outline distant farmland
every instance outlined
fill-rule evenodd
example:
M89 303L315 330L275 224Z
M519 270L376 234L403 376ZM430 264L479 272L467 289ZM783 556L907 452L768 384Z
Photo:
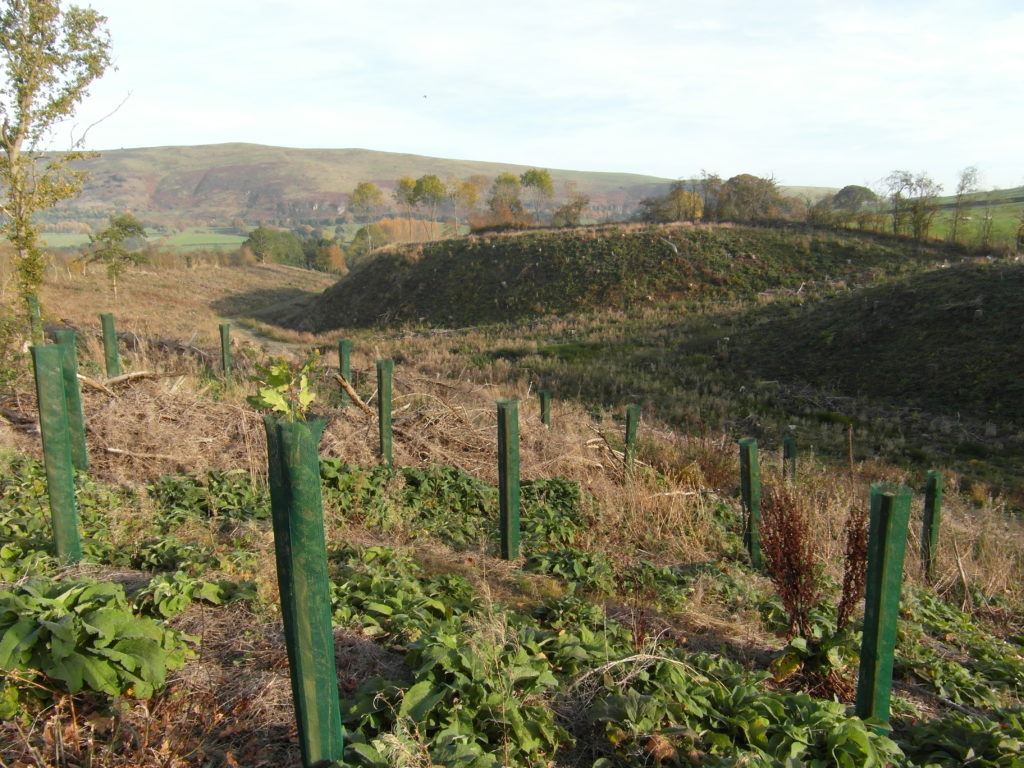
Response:
M246 238L223 228L211 227L193 227L168 237L149 236L149 241L153 246L182 250L220 249L225 250L239 248ZM89 242L89 235L81 233L44 232L41 237L47 246L53 248L84 248Z

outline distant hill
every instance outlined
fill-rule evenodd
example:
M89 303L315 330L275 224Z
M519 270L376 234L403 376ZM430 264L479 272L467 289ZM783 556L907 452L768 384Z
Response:
M345 211L348 193L361 181L369 181L390 189L398 177L435 174L443 180L451 176L466 179L476 174L492 178L502 172L523 173L529 166L506 163L437 158L360 149L299 149L240 143L108 150L79 164L91 173L81 195L44 217L48 220L102 218L114 211L130 210L152 221L242 218L246 221L279 218L334 218ZM569 181L592 199L591 210L600 215L620 216L632 210L640 199L665 192L672 179L635 174L549 169L558 195ZM783 192L816 199L835 190L810 187L783 188Z
M80 164L91 173L81 195L61 208L64 219L71 213L102 215L114 210L130 210L155 220L162 218L241 218L247 220L285 217L302 218L332 218L345 211L348 194L361 180L392 188L397 177L435 174L443 179L453 176L465 179L478 174L492 178L502 172L522 173L528 166L501 163L437 158L359 149L297 149L238 143L211 145L109 150ZM580 191L590 196L598 209L632 208L640 198L663 192L672 180L644 175L550 169L558 193L567 181L575 183Z

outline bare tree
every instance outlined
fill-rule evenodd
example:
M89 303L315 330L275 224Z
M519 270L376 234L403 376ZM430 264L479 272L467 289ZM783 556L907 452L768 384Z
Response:
M950 227L949 240L955 242L959 239L961 225L965 222L971 207L971 202L966 196L977 191L979 182L979 172L977 166L969 166L961 170L955 193L953 215Z
M928 237L934 218L938 210L936 199L942 192L942 185L937 183L926 174L920 173L913 178L911 189L911 197L909 204L911 229L914 238L921 242Z
M890 173L882 182L885 186L887 197L890 201L893 233L899 235L907 232L910 218L909 209L909 199L913 185L913 176L909 171L897 170Z

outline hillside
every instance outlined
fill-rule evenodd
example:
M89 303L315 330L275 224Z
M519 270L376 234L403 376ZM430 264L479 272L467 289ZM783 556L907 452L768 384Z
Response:
M964 264L910 276L898 281L799 308L782 319L758 325L755 332L733 335L732 355L737 365L744 365L761 378L804 382L813 386L850 395L863 395L956 418L960 413L999 423L998 432L1014 434L1014 423L1024 426L1024 356L1020 355L1024 306L1024 267L1018 264Z
M151 217L216 218L333 217L342 212L349 192L362 180L390 186L400 177L436 174L443 179L453 175L464 179L478 173L492 178L505 170L519 175L527 166L488 162L437 158L359 149L300 149L232 143L215 145L109 150L80 164L92 174L80 196L62 207L64 216L72 211L100 213L124 208ZM640 198L661 192L671 180L641 175L550 169L558 192L566 182L573 182L598 205L613 208L635 204Z
M746 545L736 445L708 407L685 429L673 409L681 398L705 395L703 407L768 383L711 376L730 370L728 350L682 356L737 328L780 324L808 296L839 307L854 278L757 294L758 284L839 270L860 258L874 266L852 277L870 281L919 269L940 252L918 256L884 240L817 241L809 234L740 230L705 234L709 288L694 301L647 302L517 327L498 325L452 334L351 330L353 387L364 402L379 403L374 360L394 360L394 468L381 463L375 408L342 407L334 374L336 336L281 335L273 348L237 322L259 305L295 301L323 287L323 276L280 266L132 270L115 303L101 272L60 274L41 295L46 318L76 324L90 469L75 477L84 562L74 567L56 557L29 362L17 352L20 375L0 406L0 765L107 768L298 766L301 754L290 665L297 665L289 616L322 617L317 672L344 725L344 765L366 768L634 768L638 766L890 766L894 768L1006 768L1024 758L1024 600L1024 526L1000 498L947 472L934 578L926 578L919 548L922 473L867 458L839 467L822 461L817 433L795 422L800 455L792 476L780 476L778 439L761 440L763 570L753 567ZM312 383L326 426L319 442L319 495L299 516L323 523L323 543L315 554L303 550L318 535L282 537L280 495L268 493L264 422L246 399L259 386L248 377L282 347L300 360L314 345L324 351ZM869 486L883 479L915 490L895 643L890 731L854 714L860 660ZM517 556L501 558L496 397L519 400L520 540ZM684 233L661 228L653 240L606 233L590 253L627 251L638 268L657 242L684 266L700 254ZM313 606L276 571L295 548L295 561L324 566L327 581ZM104 358L96 312L116 312L126 377L103 380ZM634 465L625 467L622 406L644 403ZM230 316L236 347L232 380L225 380L217 352L217 324ZM1017 275L1008 270L1006 296L989 285L983 304L1019 318ZM541 422L535 385L556 385L550 426ZM584 385L609 386L601 409ZM741 404L751 416L765 416L753 400ZM750 419L722 425L747 430Z
M905 243L887 238L835 232L803 232L753 227L634 226L594 228L460 239L386 250L352 272L302 310L280 320L310 331L399 323L424 323L437 326L456 326L506 321L592 309L678 300L752 299L758 292L784 288L798 289L803 282L862 280L874 274L897 273L914 263L942 260L950 254L938 245L907 256Z

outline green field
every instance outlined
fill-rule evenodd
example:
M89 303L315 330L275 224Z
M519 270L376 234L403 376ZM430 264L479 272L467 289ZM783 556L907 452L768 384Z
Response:
M191 227L168 237L149 236L149 241L153 246L177 250L236 249L247 239L228 228L216 227ZM45 245L52 248L82 248L89 243L89 235L80 233L43 232L42 239Z
M246 238L237 234L232 230L226 228L208 227L197 227L187 229L172 236L155 241L159 245L181 250L220 249L232 249L240 247Z

